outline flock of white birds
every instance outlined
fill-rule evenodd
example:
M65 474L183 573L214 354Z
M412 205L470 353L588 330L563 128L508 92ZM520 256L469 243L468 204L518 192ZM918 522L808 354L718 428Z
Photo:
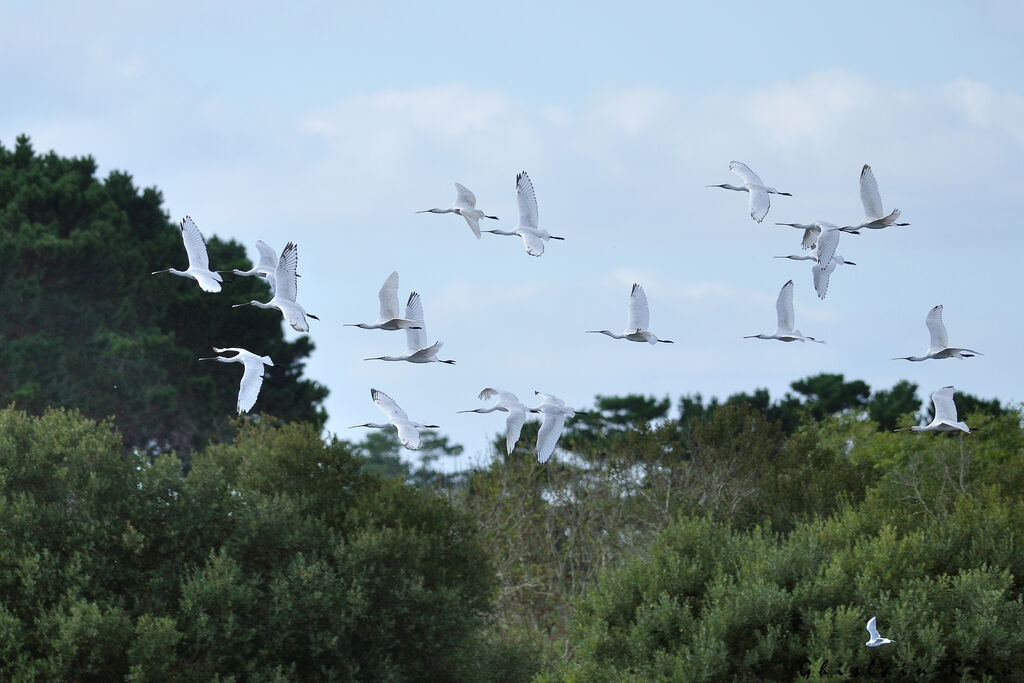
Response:
M819 220L809 224L775 223L804 230L801 245L806 253L775 257L813 261L812 277L816 294L824 300L833 271L839 265L856 265L836 253L841 234L860 234L861 230L902 226L899 209L885 214L874 175L869 165L864 165L860 177L860 191L865 217L858 225L842 226ZM379 290L379 317L374 323L345 323L363 329L406 332L406 352L363 359L417 363L455 363L438 357L442 342L429 343L421 297L415 290L409 294L403 317L398 306L399 274L393 271ZM512 392L487 386L477 397L490 403L487 407L460 411L477 413L506 412L506 453L512 454L530 412L544 415L535 448L539 462L545 462L552 456L567 419L577 412L554 395L534 392L542 400L537 407L527 408ZM548 240L562 240L539 227L536 196L530 177L523 171L516 178L519 218L515 230L480 230L480 219L499 220L476 208L476 197L467 187L455 182L457 198L449 207L428 209L416 213L457 214L465 220L478 240L483 233L521 237L528 255L540 257ZM261 259L250 271L232 270L235 275L265 277L273 295L269 302L252 301L235 305L278 309L293 330L309 332L308 318L318 319L297 302L297 246L289 241L279 257L264 241L256 242ZM156 272L194 278L204 292L220 292L223 271L211 271L205 242L195 222L187 215L179 225L190 265L183 271L172 268ZM244 368L237 401L239 415L253 408L262 384L265 366L274 366L271 359L240 348L213 348L220 355L198 360L215 360L224 363L241 363ZM394 399L378 389L370 388L371 399L387 417L387 423L368 422L354 427L394 428L402 444L409 449L420 448L421 430L439 427L411 420ZM647 344L674 343L650 332L649 302L641 285L633 284L628 302L626 327L620 334L607 329L585 331ZM748 192L750 217L760 224L770 209L770 195L792 196L766 185L747 165L733 160L728 167L743 181L743 185L720 184L707 186ZM949 346L940 304L931 309L925 320L930 336L929 348L922 355L893 358L917 362L925 360L974 357L979 351ZM783 285L776 302L777 322L775 332L744 337L789 342L825 342L802 334L795 326L793 300L795 283L791 279ZM933 391L934 418L928 425L910 427L915 431L970 431L957 417L952 385ZM869 648L895 642L879 636L874 616L868 622Z
M186 215L179 227L188 258L188 268L183 271L172 268L155 272L194 278L204 292L221 292L222 272L266 278L273 296L268 302L252 301L233 305L278 309L287 323L297 332L309 332L308 318L320 320L297 303L297 246L289 241L279 257L267 243L256 241L260 261L250 270L211 271L205 241L193 219ZM823 300L827 294L830 278L838 265L855 265L836 252L842 233L859 235L862 230L910 225L899 221L901 211L884 212L878 186L871 167L865 164L860 175L860 195L865 215L860 224L841 226L820 219L809 224L777 222L803 231L801 245L805 253L775 257L812 261L812 277L816 294ZM455 364L454 360L438 358L443 342L428 340L421 297L415 290L407 299L404 317L400 314L398 294L399 275L393 271L379 290L380 315L374 323L345 323L365 329L406 332L406 352L363 359L373 360ZM456 214L464 219L478 240L483 233L521 237L527 254L541 257L549 240L564 240L539 227L536 195L530 178L524 170L515 177L519 217L515 230L480 230L480 219L499 220L476 207L476 195L459 183L455 183L457 198L448 208L431 208L415 213ZM529 413L544 414L535 450L541 463L551 457L567 418L577 413L554 395L534 392L542 401L536 408L528 408L510 391L488 387L479 392L480 400L496 399L489 407L462 412L507 412L506 449L511 455ZM236 407L239 414L252 410L261 388L265 367L274 365L271 359L240 348L214 348L215 352L235 354L199 359L244 365ZM641 285L633 284L628 303L626 328L619 334L607 329L585 331L653 345L674 342L659 338L650 329L649 303ZM770 210L770 195L792 196L765 184L758 175L742 162L732 161L728 168L742 180L742 185L723 184L707 185L748 193L750 217L760 224ZM382 391L371 389L371 398L388 419L387 423L365 423L354 427L395 428L402 444L409 449L420 448L420 430L438 428L411 420L396 402ZM791 279L782 286L776 302L777 323L774 333L749 335L744 338L825 343L796 329L793 303L794 283ZM931 341L924 355L895 358L913 361L972 357L980 353L969 349L949 346L940 305L933 308L925 318ZM915 431L970 431L957 417L952 385L932 392L935 417L928 425L911 427Z

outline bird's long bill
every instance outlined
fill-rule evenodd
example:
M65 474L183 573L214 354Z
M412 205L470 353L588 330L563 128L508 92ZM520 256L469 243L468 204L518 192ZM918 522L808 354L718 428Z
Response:
M238 304L232 305L232 307L239 307L247 305L250 305L247 303L242 303Z
M164 269L166 270L155 271L150 274L159 274L169 272L170 269Z
M216 360L219 358L215 357L207 357L203 358L198 358L197 360L201 361L210 360Z
M371 360L382 360L385 358L383 357L373 357L369 358L365 358L363 359L364 361Z

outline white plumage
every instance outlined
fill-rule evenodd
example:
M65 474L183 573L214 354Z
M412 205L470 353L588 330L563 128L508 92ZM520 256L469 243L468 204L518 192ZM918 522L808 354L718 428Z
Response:
M506 420L506 443L507 453L511 455L520 436L523 425L529 412L525 405L520 402L515 394L505 390L488 387L479 392L478 399L485 400L496 399L493 404L486 408L456 411L460 413L488 413L496 411L508 412L508 416Z
M379 390L371 388L371 398L377 406L388 418L387 423L367 423L355 425L349 428L363 427L384 429L392 427L396 429L400 441L406 449L415 450L420 449L421 441L420 431L424 429L438 429L438 425L417 423L409 419L407 415L390 396Z
M180 232L188 258L189 264L187 269L183 271L172 268L153 272L152 274L158 274L167 272L182 277L190 277L196 280L203 291L213 293L221 291L221 285L222 279L219 273L209 270L209 260L205 241L198 228L190 216L186 216L180 223Z
M633 283L628 305L627 322L626 327L622 334L617 334L607 330L587 330L588 333L600 333L615 339L624 339L636 342L646 342L652 345L659 343L674 343L669 340L660 339L647 329L649 325L649 309L647 297L642 287L638 284Z
M777 328L773 334L766 334L748 335L743 338L775 339L786 342L799 341L812 341L818 343L824 343L823 341L804 336L795 326L795 318L793 304L793 296L794 284L790 279L781 289L776 302L777 318Z
M540 257L545 251L545 242L551 239L560 240L565 238L551 235L546 231L538 228L538 207L533 185L527 173L523 171L517 175L516 185L517 191L517 203L519 211L518 225L514 231L492 230L481 231L504 236L520 236L529 255Z
M214 351L219 354L235 352L236 356L222 356L202 358L198 360L214 360L224 363L242 363L244 367L237 400L237 411L239 415L250 410L254 406L262 385L264 374L264 366L274 366L273 362L269 356L260 356L242 348L235 347L223 348L213 347Z

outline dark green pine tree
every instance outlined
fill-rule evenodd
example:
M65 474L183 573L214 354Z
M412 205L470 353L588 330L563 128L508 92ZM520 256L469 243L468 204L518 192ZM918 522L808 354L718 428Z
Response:
M151 276L151 271L172 267L186 268L187 258L177 226L161 208L162 196L156 188L137 189L127 173L114 171L103 181L96 178L97 165L91 157L64 158L52 153L36 155L27 136L20 136L12 151L0 146L0 286L6 301L0 312L0 401L40 414L47 405L75 408L98 420L113 415L126 447L157 451L174 448L184 455L212 439L220 440L230 436L241 367L198 363L197 357L212 355L211 346L242 347L274 359L254 411L289 421L309 421L320 427L327 417L321 405L327 389L302 377L303 362L314 348L307 336L290 343L284 340L281 317L252 307L231 308L232 303L269 298L269 288L261 279L228 276L221 294L204 294L192 280L166 275ZM213 269L248 267L244 245L215 238L216 228L195 217L206 238Z

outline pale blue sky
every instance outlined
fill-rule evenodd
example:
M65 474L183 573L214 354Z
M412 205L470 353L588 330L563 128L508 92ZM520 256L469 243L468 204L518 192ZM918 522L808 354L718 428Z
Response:
M142 186L158 185L174 220L189 212L206 235L300 245L300 302L323 319L311 329L317 347L307 373L330 387L328 430L359 439L344 427L380 417L368 396L372 385L392 395L414 419L437 423L475 459L504 424L499 416L456 415L488 384L512 390L531 406L534 388L561 396L582 409L598 394L724 395L766 386L778 397L792 380L819 372L841 372L881 390L904 378L920 384L922 397L942 385L1008 401L1022 400L1020 363L1020 202L1024 186L1024 80L1020 75L1024 11L1018 3L868 2L823 9L806 3L450 3L309 3L283 13L277 3L0 3L0 142L27 132L37 149L95 157L102 172L125 168ZM813 294L809 264L769 258L799 250L799 234L773 221L860 221L857 179L864 162L874 167L886 208L901 208L912 226L843 238L839 252L859 265L836 272L825 302ZM441 339L455 366L364 363L360 358L402 351L402 335L340 327L376 317L376 290L394 268L401 274L401 298L413 288L422 294L430 339ZM524 168L535 181L542 227L566 237L538 260L526 255L519 240L487 236L478 243L457 216L413 215L414 210L450 204L458 180L507 228L515 223L514 180ZM629 284L643 283L651 303L651 329L677 344L652 347L583 334L583 329L623 328ZM732 158L746 162L769 183L795 195L776 199L763 225L746 217L746 197L703 185L735 181L727 166ZM951 343L984 351L980 359L909 364L889 357L921 353L927 345L924 315L942 302ZM741 336L774 329L774 297L789 278L795 279L797 323L803 333L828 340L825 346L743 340Z

